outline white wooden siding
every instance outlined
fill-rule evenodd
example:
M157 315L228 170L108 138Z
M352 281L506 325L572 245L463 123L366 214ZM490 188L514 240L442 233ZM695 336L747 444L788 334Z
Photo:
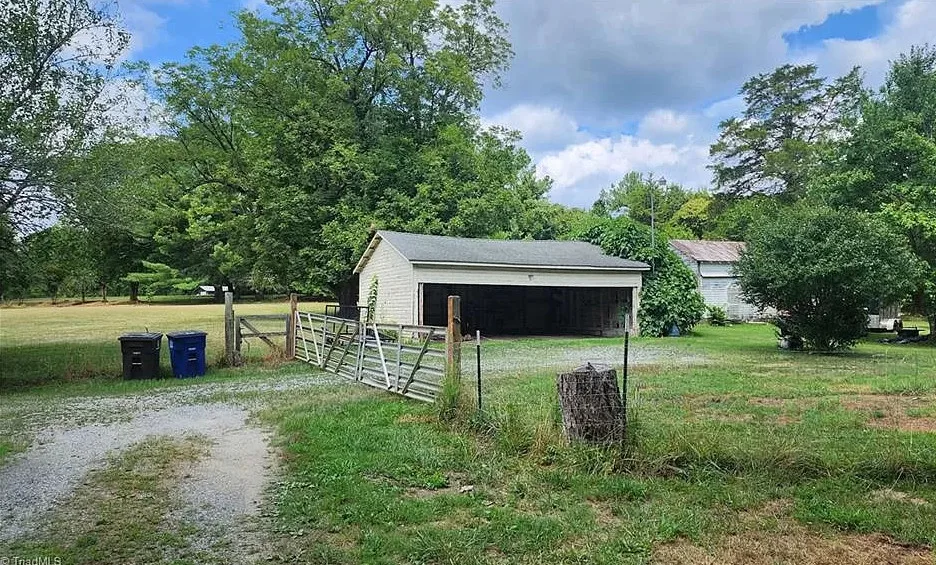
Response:
M728 277L733 277L733 271L734 263L713 263L705 262L703 263L699 263L699 268L698 272L701 277L715 277L719 278Z
M736 277L710 277L699 279L700 291L707 305L717 305L725 310L729 319L747 321L764 318L774 314L770 312L761 312L754 306L746 302L740 294L740 286Z
M359 305L366 307L372 279L376 276L378 281L378 294L375 312L375 321L382 323L398 323L409 324L414 323L414 291L413 266L388 243L382 240L376 247L372 255L363 267L359 275Z
M623 287L641 287L642 277L640 272L612 271L596 269L580 270L568 270L541 268L491 267L462 267L414 265L414 280L418 283L530 286L578 287L602 287L606 288Z

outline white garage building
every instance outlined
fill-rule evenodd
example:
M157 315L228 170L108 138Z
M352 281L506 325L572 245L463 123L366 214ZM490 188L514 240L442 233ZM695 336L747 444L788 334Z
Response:
M766 314L744 301L740 295L740 286L733 270L744 248L744 242L727 241L671 240L670 244L676 253L693 272L697 280L699 289L706 304L719 306L725 310L729 319L746 321L763 318Z
M585 242L494 240L411 234L380 230L373 238L354 270L359 277L359 306L366 306L371 287L376 285L377 294L374 319L382 323L445 325L448 295L461 295L463 331L472 334L476 328L487 335L623 335L626 327L636 331L638 322L635 318L642 282L642 273L650 269L646 264L606 255L596 246Z

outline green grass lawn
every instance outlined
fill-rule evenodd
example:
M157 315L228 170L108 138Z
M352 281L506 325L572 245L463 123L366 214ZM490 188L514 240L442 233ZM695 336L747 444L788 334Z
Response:
M778 351L770 326L748 325L725 328L702 327L689 338L636 341L634 345L668 350L659 363L631 368L631 443L622 451L565 445L556 421L555 372L491 376L487 381L488 413L455 430L433 422L434 408L362 390L344 401L307 399L269 410L265 418L279 428L287 461L286 476L274 499L282 529L305 533L282 541L282 554L306 556L307 562L338 563L723 563L932 563L936 530L936 348L864 342L854 352L830 356ZM543 340L493 343L490 348L592 348L598 340Z
M849 353L824 355L779 351L770 325L739 325L725 328L703 327L683 339L634 339L637 351L655 351L654 361L632 366L629 374L630 436L623 450L570 446L562 439L557 420L556 367L524 370L515 366L485 374L485 412L454 425L438 424L435 407L396 397L359 385L323 386L302 394L270 395L259 418L273 429L283 458L279 479L271 489L266 529L274 562L317 563L934 563L936 540L936 347L879 343L874 334ZM120 372L116 334L146 325L165 331L183 326L209 330L210 357L220 356L221 308L214 306L101 306L0 310L0 341L7 395L121 394L168 386L198 386L188 381L123 382L112 377L62 382L63 368L107 362L109 376ZM597 348L620 343L610 339L522 339L485 342L485 359L557 357L586 361ZM259 365L214 373L206 380L258 378ZM238 307L240 312L285 311L285 303ZM308 370L308 365L288 364L275 370L285 374ZM0 454L18 448L0 441Z
M0 391L18 389L46 383L118 378L121 373L121 353L118 338L122 333L147 330L164 333L185 328L207 331L207 360L209 367L217 365L223 355L223 328L224 306L219 304L174 305L152 304L112 304L90 303L84 305L38 306L0 308ZM235 304L235 313L239 315L288 313L288 302L278 302ZM252 339L250 349L244 352L250 357L257 358L271 353L264 344ZM168 348L164 337L162 344L161 367L164 376L170 375ZM300 304L301 309L320 310L323 305L316 303Z

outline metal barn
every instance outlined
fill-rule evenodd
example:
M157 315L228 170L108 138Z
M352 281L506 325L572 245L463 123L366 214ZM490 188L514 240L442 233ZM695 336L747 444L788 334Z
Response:
M598 247L585 242L494 240L411 234L380 230L373 238L354 270L359 277L359 305L366 306L372 287L377 289L374 317L378 323L445 325L447 295L461 295L462 327L467 334L479 329L486 335L623 335L625 328L638 329L637 311L643 272L650 269L647 264L604 255Z
M740 286L733 270L735 264L744 248L744 242L729 241L671 240L670 245L686 265L691 269L697 280L698 286L706 304L719 306L725 310L729 319L747 321L764 317L767 313L761 311L756 307L744 301L740 294Z

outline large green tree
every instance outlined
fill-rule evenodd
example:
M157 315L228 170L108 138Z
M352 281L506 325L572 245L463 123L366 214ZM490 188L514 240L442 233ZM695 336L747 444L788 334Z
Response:
M862 119L849 136L836 146L836 158L825 174L815 180L817 197L836 205L853 207L873 213L906 237L917 256L925 262L927 271L916 286L913 295L914 303L928 318L931 336L936 332L936 48L922 45L894 60L880 93L862 107Z
M779 327L788 336L801 339L811 348L822 351L833 351L851 346L866 331L867 315L865 308L874 303L902 298L918 274L916 260L903 239L892 232L885 223L865 213L818 206L801 205L755 227L737 266L743 296L751 303L763 309L772 308L779 312Z
M800 197L824 155L823 146L846 133L855 122L864 93L858 68L833 82L817 75L815 65L798 65L786 64L773 71L750 78L740 89L746 106L741 115L727 119L720 124L720 136L710 149L714 178L717 189L733 196L748 196L756 194L781 195L790 200Z
M93 287L96 274L90 257L94 244L87 231L80 227L63 223L58 223L50 227L31 234L24 239L24 258L28 267L30 282L34 289L45 294L54 301L63 293L79 295L84 302L86 292Z
M638 314L641 334L656 337L667 335L674 325L682 332L688 332L701 320L705 310L705 304L698 290L696 280L689 268L678 258L665 239L652 237L648 227L626 217L604 218L593 215L578 223L570 237L599 245L606 254L645 262L652 266L650 272L644 274Z
M214 282L270 289L296 288L311 293L334 294L347 279L373 228L381 227L464 236L537 237L552 235L549 223L555 215L543 198L549 184L536 178L531 161L508 132L480 130L478 112L484 84L497 82L511 55L503 23L496 17L490 0L471 0L454 7L429 0L307 0L299 2L271 1L274 14L268 19L246 11L238 16L242 39L228 46L194 50L188 63L164 65L157 73L157 90L175 119L169 135L179 144L173 172L163 176L179 184L182 197L155 236L161 249L194 249L201 263L168 262L193 276Z
M709 212L709 208L712 198L709 193L702 191L694 192L686 189L679 184L668 182L664 179L637 172L630 172L608 189L602 189L591 210L594 214L604 217L614 217L626 213L627 217L655 229L669 238L699 238L710 229L711 220Z
M0 13L0 212L15 229L22 232L34 229L67 206L73 195L68 192L62 178L62 169L74 156L84 151L94 134L99 133L105 124L106 104L101 95L110 72L127 43L128 35L120 28L112 5L100 6L87 0L19 0L4 3Z

